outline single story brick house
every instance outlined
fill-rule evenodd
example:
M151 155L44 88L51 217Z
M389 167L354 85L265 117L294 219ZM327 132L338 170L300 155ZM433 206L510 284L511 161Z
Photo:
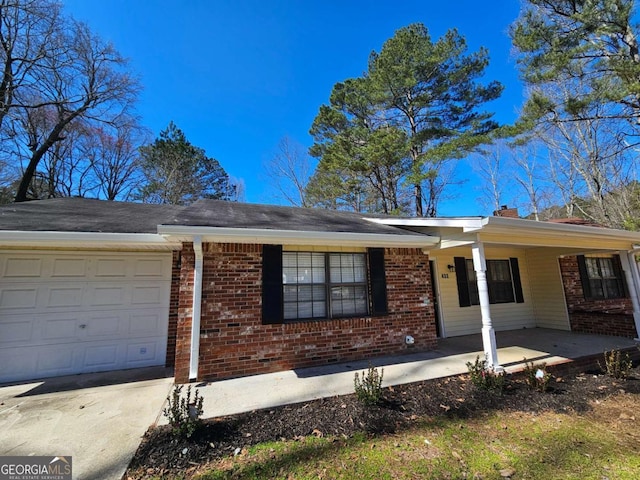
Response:
M77 373L159 365L173 366L177 383L199 379L214 380L435 348L438 338L481 333L488 360L498 367L495 331L538 327L637 338L640 331L639 275L635 255L640 246L640 233L578 225L533 221L507 217L401 218L322 210L202 200L185 207L64 198L0 206L0 383Z

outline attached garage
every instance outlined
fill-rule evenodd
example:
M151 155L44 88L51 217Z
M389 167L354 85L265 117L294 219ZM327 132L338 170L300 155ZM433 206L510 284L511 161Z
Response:
M175 350L175 291L171 287L174 258L182 246L157 234L158 225L171 222L183 207L114 202L77 198L55 198L0 206L0 383L65 375L172 364Z
M160 365L164 365L166 353L171 273L171 252L122 252L114 253L45 251L0 251L0 382L13 381L70 374Z

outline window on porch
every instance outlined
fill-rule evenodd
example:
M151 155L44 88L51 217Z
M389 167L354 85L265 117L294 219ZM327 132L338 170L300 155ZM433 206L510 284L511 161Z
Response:
M620 264L619 257L589 257L580 255L578 258L578 264L585 298L594 300L623 298L626 296L622 269Z
M491 304L508 303L523 303L524 301L517 257L508 259L496 259L486 260L489 300ZM476 274L472 259L466 259L462 257L455 257L454 260L458 287L459 303L461 307L480 305Z

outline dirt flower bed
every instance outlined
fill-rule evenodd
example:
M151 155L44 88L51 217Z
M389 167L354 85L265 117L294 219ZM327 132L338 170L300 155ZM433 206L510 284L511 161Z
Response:
M188 477L188 471L199 471L202 466L240 453L248 446L269 441L300 439L305 436L334 437L348 438L358 432L366 432L372 435L398 432L425 418L444 417L464 419L496 411L533 413L546 411L583 413L589 411L594 402L599 402L612 395L622 393L640 395L640 368L636 366L628 380L616 380L597 371L590 371L553 377L548 391L544 394L528 388L523 374L510 375L503 395L477 389L465 375L385 388L382 402L376 406L365 406L352 394L214 419L206 420L203 427L189 439L177 439L167 426L152 428L147 432L129 467L125 478L146 479L177 474Z

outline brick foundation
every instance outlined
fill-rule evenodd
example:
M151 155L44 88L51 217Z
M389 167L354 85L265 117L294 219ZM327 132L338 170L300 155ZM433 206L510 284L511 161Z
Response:
M418 249L385 249L385 262L389 314L385 316L296 322L264 326L261 319L262 261L262 245L214 244L203 244L204 261L198 380L222 379L361 359L376 356L430 349L436 346L435 318L432 303L423 304L430 291L430 277L428 257ZM178 320L177 325L176 382L188 382L194 254L190 243L183 247ZM408 347L404 341L406 335L414 336L415 344Z
M638 337L633 316L633 307L630 298L594 300L585 298L578 266L577 256L560 258L560 264L571 328L572 331L593 334L617 336L632 338Z

